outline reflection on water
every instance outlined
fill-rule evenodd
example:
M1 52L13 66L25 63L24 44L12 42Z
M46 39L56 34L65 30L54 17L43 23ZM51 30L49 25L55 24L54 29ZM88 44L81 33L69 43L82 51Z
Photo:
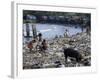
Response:
M43 38L45 38L45 39L52 39L52 38L55 38L56 35L61 36L63 37L64 33L66 32L66 28L68 32L68 36L71 36L76 34L82 32L81 28L79 27L79 25L72 26L72 25L56 25L56 24L36 24L36 29L38 33L40 32L43 34ZM23 34L26 35L25 28L27 27L24 25L24 28L23 29L24 29L24 33ZM30 36L32 36L32 30L30 26ZM31 40L31 38L29 40L27 38L23 40L27 41L28 40L28 41ZM31 26L31 24L28 25ZM85 31L85 30L84 31ZM27 39L27 40L26 39Z

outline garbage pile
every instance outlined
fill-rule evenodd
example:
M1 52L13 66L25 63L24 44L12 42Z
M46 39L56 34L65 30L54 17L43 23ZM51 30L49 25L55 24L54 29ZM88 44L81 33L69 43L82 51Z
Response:
M66 37L56 38L52 40L48 40L48 50L44 51L46 52L34 51L34 50L31 52L29 52L27 48L24 47L23 50L23 69L32 69L47 68L53 68L68 67L72 67L87 66L91 66L91 38L90 38L91 36L87 34L84 31L83 33L79 33L70 37ZM83 62L79 63L77 63L74 59L69 57L67 61L69 62L66 65L65 60L65 59L63 51L63 47L68 47L66 48L70 47L76 50L81 54L82 54L84 58Z

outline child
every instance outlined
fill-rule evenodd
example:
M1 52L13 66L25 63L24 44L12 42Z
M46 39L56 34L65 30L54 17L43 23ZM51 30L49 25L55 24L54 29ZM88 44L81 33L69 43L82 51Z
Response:
M28 47L30 52L31 52L33 47L32 42L33 41L29 42Z
M44 39L42 43L42 49L43 51L47 50L47 43L45 39Z

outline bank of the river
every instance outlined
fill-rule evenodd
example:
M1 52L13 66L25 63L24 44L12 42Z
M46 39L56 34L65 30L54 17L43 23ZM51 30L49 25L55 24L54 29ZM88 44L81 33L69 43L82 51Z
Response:
M81 33L71 36L72 37L57 38L53 40L48 41L48 50L44 52L38 52L40 51L35 52L34 50L31 52L28 51L26 47L23 47L23 68L25 69L29 69L44 68L49 68L64 67L68 67L83 66L90 66L91 64L91 40L90 35L89 35L84 32L85 33ZM68 63L66 66L65 61L65 60L62 48L65 47L70 47L76 50L78 50L82 55L83 53L84 59L85 59L83 63L77 64L77 62L73 59L72 61L71 58L68 58Z

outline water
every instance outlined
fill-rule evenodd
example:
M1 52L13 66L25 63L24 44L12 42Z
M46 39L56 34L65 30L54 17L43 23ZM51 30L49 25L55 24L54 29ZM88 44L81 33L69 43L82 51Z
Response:
M68 36L71 36L76 34L82 32L82 29L78 26L80 25L72 25L74 26L70 25L63 25L49 24L36 24L36 29L38 33L41 32L43 36L43 38L47 39L51 39L55 38L56 35L60 36L64 37L63 36L66 31L67 28L68 31ZM29 24L30 28L30 36L32 36L32 30L31 26L33 25ZM23 30L24 28L24 35L26 35L25 28L26 27L25 24ZM77 27L77 28L76 29L76 27ZM84 29L84 31L85 31L85 30ZM31 38L30 37L30 39L31 39Z

